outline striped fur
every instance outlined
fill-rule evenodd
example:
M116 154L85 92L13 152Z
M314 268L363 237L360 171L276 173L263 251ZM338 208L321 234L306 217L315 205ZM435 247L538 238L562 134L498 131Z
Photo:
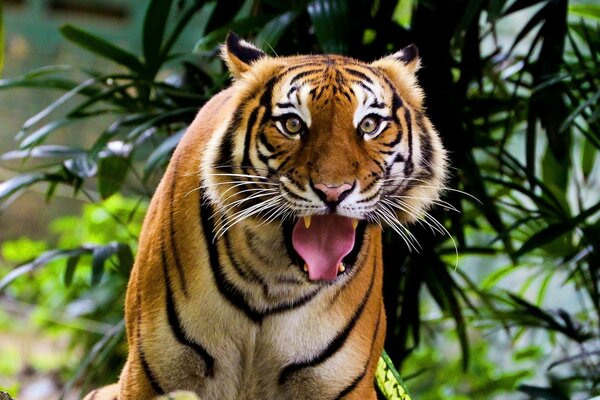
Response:
M231 34L222 52L235 80L230 88L216 95L202 108L179 145L151 203L141 237L139 250L127 292L126 316L129 356L118 383L91 393L87 399L148 399L181 389L197 393L201 399L376 399L373 375L383 345L386 323L382 301L381 224L389 224L410 242L410 233L404 225L421 217L436 200L445 175L445 154L436 132L423 112L422 95L415 77L419 62L414 46L370 64L341 56L323 55L272 58ZM302 268L303 262L290 242L294 222L305 216L331 213L333 208L315 192L315 181L336 185L353 181L352 189L333 211L340 215L359 220L354 247L343 260L345 268L333 281L309 280ZM290 115L301 120L303 134L294 135L284 129ZM377 130L367 136L358 127L370 115L379 123Z

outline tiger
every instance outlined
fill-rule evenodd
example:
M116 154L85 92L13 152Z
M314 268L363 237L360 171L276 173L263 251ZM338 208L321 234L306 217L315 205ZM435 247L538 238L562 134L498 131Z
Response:
M371 63L340 55L270 56L253 44L229 32L220 53L232 77L231 85L211 98L198 113L178 145L152 199L140 235L139 248L127 288L125 314L128 356L117 383L91 392L85 400L144 400L184 390L203 400L244 399L377 399L373 376L384 344L386 320L382 296L382 227L390 227L410 242L409 224L420 220L440 197L446 181L447 157L440 137L424 111L424 95L416 77L421 62L414 44Z

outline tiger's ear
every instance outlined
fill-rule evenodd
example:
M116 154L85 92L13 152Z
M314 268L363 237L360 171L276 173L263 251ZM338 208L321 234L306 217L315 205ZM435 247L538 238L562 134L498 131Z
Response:
M226 63L234 79L240 78L242 74L248 70L254 62L261 58L266 57L266 54L252 44L242 39L232 32L229 32L226 38L225 44L221 47L221 56Z
M394 53L372 63L372 65L384 68L387 66L392 68L394 64L401 63L404 69L413 74L420 68L420 60L417 47L412 43L404 48Z

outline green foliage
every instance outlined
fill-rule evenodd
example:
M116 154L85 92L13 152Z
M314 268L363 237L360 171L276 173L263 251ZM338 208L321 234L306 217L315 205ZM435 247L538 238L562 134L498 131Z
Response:
M600 244L598 179L600 140L600 36L598 24L600 5L562 0L417 1L317 0L292 1L254 0L224 2L150 0L140 38L141 51L131 52L76 26L65 26L60 31L67 41L114 64L114 73L83 66L46 66L17 78L0 80L0 90L16 88L51 89L62 93L56 100L27 120L17 134L18 148L1 156L1 163L16 170L14 178L0 184L0 201L11 202L27 187L45 185L50 200L60 185L72 188L75 195L104 206L84 209L83 215L54 223L52 229L59 235L57 246L20 239L27 258L10 243L3 246L4 256L16 266L2 271L0 286L13 296L65 308L66 302L89 298L96 307L85 315L118 325L120 306L114 299L122 294L137 235L127 212L139 215L138 204L146 204L171 153L200 106L227 83L226 73L217 58L217 46L231 29L275 54L337 52L368 60L378 58L415 41L425 66L418 75L427 95L426 108L450 152L453 174L446 197L447 210L439 209L410 229L422 247L421 253L409 253L399 238L386 233L384 298L388 319L386 350L403 374L414 365L423 365L413 385L430 382L418 396L434 399L490 398L517 391L530 398L582 398L600 395ZM513 371L497 373L492 349L480 341L472 342L473 332L498 332L493 340L509 340L514 348ZM104 374L111 362L110 351L119 341L118 329L106 332L76 376L90 368ZM91 119L105 127L88 135L80 146L57 143L54 135ZM441 360L433 336L452 331L453 363ZM176 53L177 38L190 32L194 17L193 34L198 36L194 52ZM517 366L520 356L537 362L535 376ZM453 236L435 234L434 217ZM78 336L88 349L97 336ZM432 322L426 314L438 312L443 325ZM518 27L510 36L501 30L507 24ZM124 201L118 193L137 199ZM112 201L127 203L114 209ZM532 347L533 333L540 343Z
M385 351L383 353L378 362L375 376L377 385L379 389L386 399L395 400L410 400L410 397L402 379L400 376L393 363Z
M145 210L145 204L116 195L102 203L84 205L81 215L64 216L54 220L50 228L55 237L55 249L48 250L49 244L24 238L2 243L0 254L7 266L0 266L0 287L4 287L4 294L24 305L36 305L30 316L30 323L52 335L69 335L70 353L61 361L67 364L66 378L72 383L81 378L85 372L85 381L99 382L115 380L124 356L122 345L124 329L122 310L124 305L122 297L133 261L132 253L137 247L137 239ZM82 363L81 356L82 349L87 355ZM41 370L48 370L43 364L37 364ZM15 368L13 362L5 368Z

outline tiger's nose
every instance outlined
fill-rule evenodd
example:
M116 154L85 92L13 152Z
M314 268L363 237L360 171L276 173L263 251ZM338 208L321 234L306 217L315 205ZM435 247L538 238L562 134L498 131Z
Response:
M329 204L339 204L342 200L348 196L354 187L353 185L346 183L339 185L330 185L323 183L314 184L315 191L320 198L325 202Z

